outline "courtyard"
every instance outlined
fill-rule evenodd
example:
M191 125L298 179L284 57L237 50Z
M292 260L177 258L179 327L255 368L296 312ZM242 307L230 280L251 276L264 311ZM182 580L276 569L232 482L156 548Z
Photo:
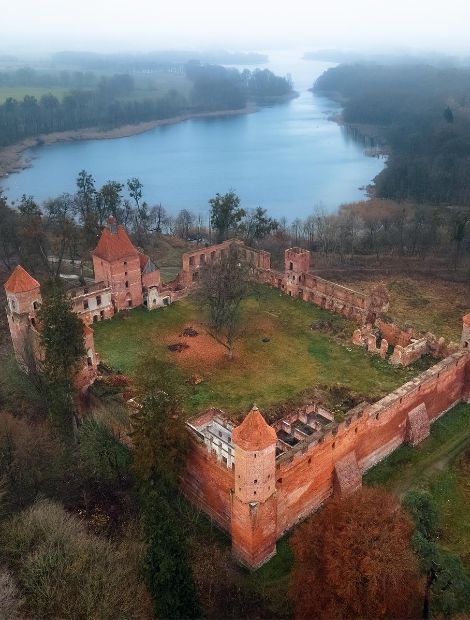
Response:
M170 306L151 312L141 308L117 315L111 320L94 325L96 348L104 363L132 378L141 356L150 354L178 368L186 381L195 376L201 382L191 387L186 408L188 415L214 405L234 416L245 414L254 401L266 413L274 415L277 407L285 403L295 404L305 398L317 397L334 410L338 420L346 410L363 400L376 401L430 365L427 358L408 368L397 368L351 344L351 335L355 327L354 323L303 301L294 299L266 286L258 285L244 302L240 337L235 346L234 359L228 359L226 348L209 334L204 324L203 312L195 298L189 297ZM181 335L190 326L197 335L187 336ZM180 351L170 351L169 346Z

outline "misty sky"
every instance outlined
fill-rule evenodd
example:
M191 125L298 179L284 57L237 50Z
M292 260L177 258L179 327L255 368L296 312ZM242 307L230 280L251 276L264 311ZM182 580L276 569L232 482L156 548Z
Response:
M0 12L0 52L27 51L33 47L44 51L61 49L138 50L208 47L251 49L279 48L296 46L311 49L327 47L369 49L408 48L455 52L470 51L470 0L182 0L3 0Z

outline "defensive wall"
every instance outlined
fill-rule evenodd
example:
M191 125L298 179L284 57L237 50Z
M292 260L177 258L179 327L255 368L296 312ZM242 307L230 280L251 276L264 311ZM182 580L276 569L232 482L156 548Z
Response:
M275 429L275 451L268 453L257 446L240 448L235 437L237 431L254 412L249 413L240 427L233 428L233 424L224 418L222 412L211 410L189 422L188 427L193 438L182 487L188 498L202 509L220 526L231 534L234 553L240 561L251 568L257 568L274 554L276 541L295 524L317 508L333 493L349 493L361 486L362 475L404 443L416 445L428 436L431 423L459 402L470 400L470 353L462 348L374 404L364 402L348 412L341 423L335 422L332 415L315 402L294 411L284 419L267 428Z

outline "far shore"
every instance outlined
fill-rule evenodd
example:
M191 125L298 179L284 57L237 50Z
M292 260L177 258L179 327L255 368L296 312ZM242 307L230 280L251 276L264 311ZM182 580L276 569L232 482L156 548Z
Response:
M126 125L106 130L96 128L89 128L44 134L26 139L18 143L0 148L0 179L31 166L33 161L24 157L24 152L30 148L52 144L58 142L85 140L114 139L126 137L146 132L160 126L170 125L197 118L212 118L234 116L256 112L258 109L256 105L250 103L244 108L240 109L208 112L190 113L170 118Z

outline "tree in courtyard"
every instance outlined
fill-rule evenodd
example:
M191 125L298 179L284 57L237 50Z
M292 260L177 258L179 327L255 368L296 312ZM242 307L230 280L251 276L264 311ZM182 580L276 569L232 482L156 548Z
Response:
M41 342L44 352L43 371L47 385L48 407L52 422L63 440L70 441L74 435L74 383L77 372L86 354L84 342L83 323L77 314L73 312L71 301L67 298L60 282L56 280L50 282L43 292L43 302L38 312L38 317L41 327L40 334Z
M240 207L240 198L232 191L222 195L217 193L215 197L209 200L210 210L210 224L211 228L215 229L217 242L227 239L228 235L236 232L242 219L246 216L245 210Z
M233 357L234 344L241 333L242 311L242 303L249 291L249 274L247 266L240 258L237 245L233 244L226 255L205 264L201 272L199 296L207 316L207 322L211 335L228 349L229 358Z
M470 578L458 556L441 548L438 544L439 535L438 512L430 493L414 490L408 492L403 499L403 505L410 514L417 527L413 537L413 545L420 560L421 569L425 576L425 587L422 618L429 618L430 612L451 616L470 611Z
M407 515L402 511L394 498L383 490L370 488L359 491L347 498L337 497L330 501L319 514L315 515L298 528L291 540L295 560L290 589L297 618L326 618L330 619L355 618L403 618L416 617L416 604L421 588L416 556L411 547L412 525Z

